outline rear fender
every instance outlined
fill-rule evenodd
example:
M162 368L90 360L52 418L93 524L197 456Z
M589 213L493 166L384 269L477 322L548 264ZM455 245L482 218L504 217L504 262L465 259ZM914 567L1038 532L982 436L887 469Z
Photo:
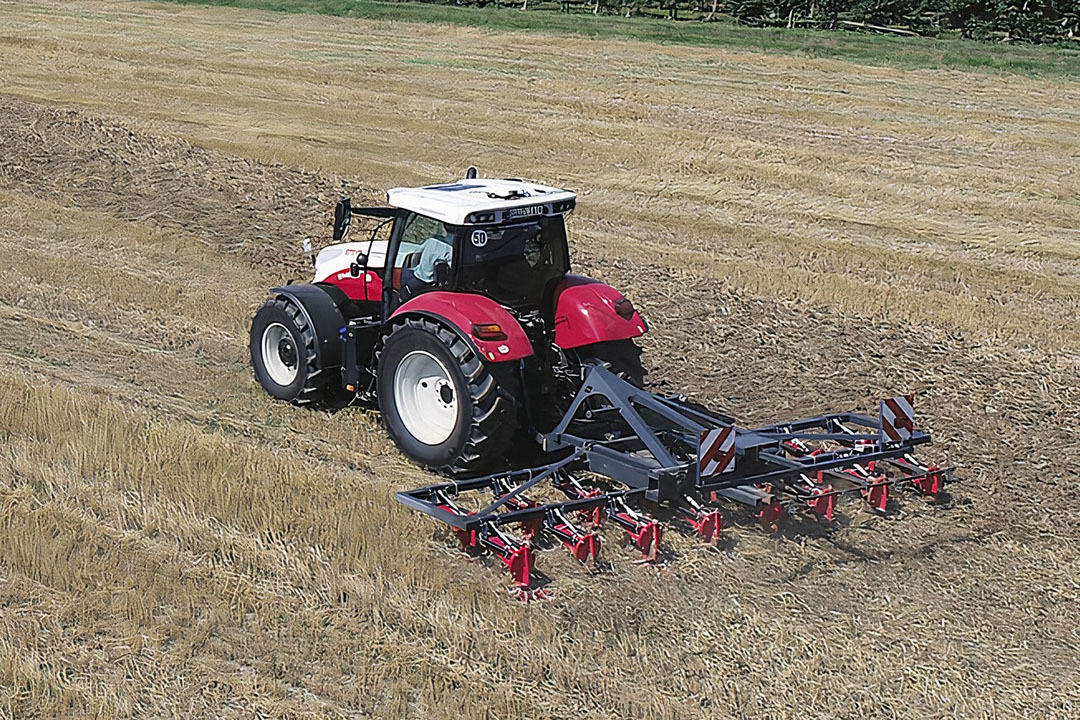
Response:
M615 304L624 298L623 294L610 286L583 276L567 275L565 280L557 295L555 318L555 342L560 348L569 349L601 342L621 340L641 336L647 331L647 325L636 310L628 319L618 314Z
M489 298L478 294L440 291L435 290L423 293L409 300L398 308L391 316L391 322L397 317L416 315L432 317L446 323L477 350L480 356L491 362L503 362L517 360L533 355L533 349L528 338L518 322L505 308ZM486 340L477 336L474 326L497 324L506 337L498 340Z
M274 288L270 291L272 295L284 297L296 304L314 330L318 341L315 348L319 368L337 367L341 365L342 353L342 339L341 330L347 326L338 303L330 293L335 292L341 295L340 300L346 299L343 292L334 286L321 286L313 284L296 284Z

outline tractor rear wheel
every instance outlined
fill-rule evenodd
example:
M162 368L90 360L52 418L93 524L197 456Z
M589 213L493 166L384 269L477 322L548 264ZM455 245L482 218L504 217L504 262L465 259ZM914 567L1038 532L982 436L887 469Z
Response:
M469 344L445 326L427 318L409 318L392 328L378 354L377 385L378 401L388 433L405 455L424 466L458 475L466 475L499 470L507 465L506 454L516 426L516 400L510 373L497 380L503 368L489 366L480 359Z
M282 297L275 297L263 304L257 312L251 325L249 347L257 380L270 395L297 405L319 405L331 395L329 375L319 367L315 350L318 340L315 331L300 308L294 303Z

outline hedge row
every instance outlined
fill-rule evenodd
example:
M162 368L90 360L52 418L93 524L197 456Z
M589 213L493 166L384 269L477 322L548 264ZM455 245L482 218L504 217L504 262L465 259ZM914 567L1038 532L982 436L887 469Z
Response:
M558 7L566 12L586 12L600 14L647 15L689 20L705 20L725 16L750 25L870 30L876 32L928 35L955 33L971 39L1047 43L1080 39L1080 0L421 0L434 3L475 6L524 6L529 9Z

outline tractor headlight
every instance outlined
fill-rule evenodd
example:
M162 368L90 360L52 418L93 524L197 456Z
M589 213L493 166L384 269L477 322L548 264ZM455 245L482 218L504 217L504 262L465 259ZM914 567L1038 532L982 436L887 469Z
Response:
M493 223L495 220L495 213L491 212L486 213L470 213L465 219L465 224L472 224Z

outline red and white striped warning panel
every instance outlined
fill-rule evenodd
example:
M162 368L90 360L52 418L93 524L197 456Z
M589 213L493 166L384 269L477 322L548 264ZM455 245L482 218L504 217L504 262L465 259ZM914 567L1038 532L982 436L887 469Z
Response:
M735 433L732 426L706 430L701 432L699 437L698 458L699 477L703 478L733 471L735 467Z
M911 438L914 427L913 395L906 395L884 400L880 403L881 437L883 442L898 442L905 441Z

